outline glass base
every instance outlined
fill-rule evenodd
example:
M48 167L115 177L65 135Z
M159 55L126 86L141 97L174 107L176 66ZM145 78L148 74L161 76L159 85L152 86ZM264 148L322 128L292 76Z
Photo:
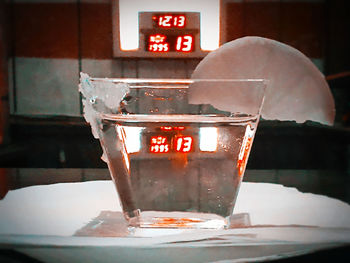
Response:
M227 219L224 218L215 214L206 213L184 212L174 212L152 211L144 211L139 214L138 218L130 218L129 221L130 225L139 228L171 229L222 229L226 227L228 223Z
M197 233L203 231L214 231L223 229L242 228L251 227L250 217L248 213L233 214L225 219L223 217L213 214L189 212L157 212L147 211L140 214L138 209L134 214L137 215L126 221L125 213L118 211L101 211L98 217L93 219L80 229L76 231L75 236L116 237L152 237L170 235L174 235L186 233ZM172 224L164 224L160 227L159 222L163 222L165 221ZM151 224L149 222L158 222L158 225ZM142 223L140 224L141 219L143 219ZM180 224L181 221L187 224L182 223ZM228 222L226 226L226 221Z

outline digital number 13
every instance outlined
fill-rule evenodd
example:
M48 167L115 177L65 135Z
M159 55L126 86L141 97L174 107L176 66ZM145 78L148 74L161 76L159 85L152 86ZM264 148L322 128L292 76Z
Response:
M184 152L182 153L190 152L192 148L192 141L193 141L192 137L188 136L181 136L176 139L176 151L179 152Z
M176 44L176 50L179 51L189 52L190 51L193 49L193 36L189 35L183 35L185 36L181 36L177 37Z

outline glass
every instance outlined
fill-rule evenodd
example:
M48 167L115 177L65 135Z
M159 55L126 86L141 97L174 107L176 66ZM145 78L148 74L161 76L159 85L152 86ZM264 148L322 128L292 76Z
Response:
M93 133L100 140L104 153L103 159L107 162L111 176L118 192L124 215L130 226L145 228L223 228L229 225L235 202L258 124L265 93L266 84L264 80L201 80L121 79L108 79L90 78L82 73L80 89L84 97L83 101L86 120L91 124Z

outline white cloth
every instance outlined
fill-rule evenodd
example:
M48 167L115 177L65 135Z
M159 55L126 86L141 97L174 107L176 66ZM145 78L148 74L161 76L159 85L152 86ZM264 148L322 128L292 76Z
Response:
M79 229L84 226L91 220L99 215L101 211L121 211L118 197L112 181L92 181L94 182L71 183L64 183L41 186L33 186L11 191L0 202L0 235L8 234L31 235L46 235L71 236ZM242 182L235 208L233 213L249 213L252 225L299 225L344 228L350 228L350 205L339 200L320 195L299 192L297 189L285 187L281 185L264 183L248 183Z

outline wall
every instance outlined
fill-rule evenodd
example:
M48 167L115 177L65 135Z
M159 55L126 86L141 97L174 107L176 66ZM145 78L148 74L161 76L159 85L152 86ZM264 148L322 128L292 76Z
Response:
M80 116L81 108L78 90L79 71L83 71L95 77L122 77L187 78L199 60L187 60L165 59L161 60L145 59L113 59L112 54L112 10L110 1L95 1L57 0L53 1L37 0L15 0L12 6L12 20L14 27L15 58L10 66L13 70L12 97L12 103L11 112L20 115L61 115Z
M299 50L310 58L318 67L322 72L324 69L324 59L326 35L326 22L325 1L321 0L305 0L301 1L285 0L253 1L249 0L223 0L224 14L224 18L226 22L226 35L225 40L228 41L248 35L253 36L260 36L273 39L290 45Z

